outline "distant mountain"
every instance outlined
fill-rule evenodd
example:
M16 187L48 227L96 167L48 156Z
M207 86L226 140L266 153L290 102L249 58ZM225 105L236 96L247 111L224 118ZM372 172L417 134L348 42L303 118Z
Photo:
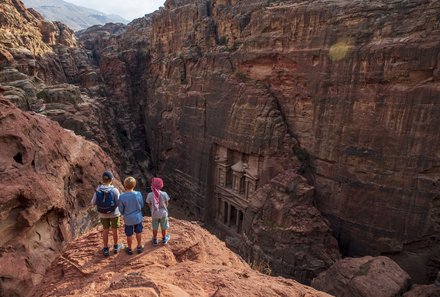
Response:
M72 29L76 31L80 30L99 24L103 24L111 22L116 23L127 23L129 21L117 15L109 15L96 10L91 9L79 6L60 0L21 0L28 8L33 8L43 15L47 19L51 21L59 21L64 23Z

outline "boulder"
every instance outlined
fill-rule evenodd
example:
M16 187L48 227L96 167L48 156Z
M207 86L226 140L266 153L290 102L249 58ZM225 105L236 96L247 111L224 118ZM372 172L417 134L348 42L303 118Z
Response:
M410 284L410 276L404 271L393 261L387 257L382 256L376 257L367 256L360 258L346 258L338 261L334 264L326 271L318 275L312 282L312 286L317 289L339 297L389 297L398 296L406 292Z
M271 273L293 278L303 283L310 284L310 281L320 273L324 271L341 258L336 240L333 236L328 222L313 205L314 188L308 184L305 178L291 170L279 174L269 183L255 193L244 215L243 232L243 238L239 253L250 263L257 265L267 265Z

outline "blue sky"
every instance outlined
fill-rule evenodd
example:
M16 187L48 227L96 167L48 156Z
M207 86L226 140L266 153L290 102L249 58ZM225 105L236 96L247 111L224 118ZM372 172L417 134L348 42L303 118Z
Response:
M109 14L117 14L130 21L136 18L141 17L156 10L161 6L163 6L164 0L65 0L65 1L81 6L94 9Z

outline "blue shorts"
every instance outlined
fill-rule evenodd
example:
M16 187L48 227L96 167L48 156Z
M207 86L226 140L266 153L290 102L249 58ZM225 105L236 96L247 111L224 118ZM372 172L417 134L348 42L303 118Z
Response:
M161 230L167 230L169 228L168 217L167 215L166 217L159 219L152 219L152 229L157 231L160 223Z
M140 224L132 225L125 225L125 233L128 237L133 235L133 232L137 234L142 232L143 228L142 223L138 223Z

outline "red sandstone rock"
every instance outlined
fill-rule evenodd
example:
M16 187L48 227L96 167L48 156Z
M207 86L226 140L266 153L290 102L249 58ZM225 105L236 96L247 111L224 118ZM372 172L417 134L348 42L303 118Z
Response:
M43 116L32 113L26 113L18 109L10 102L0 99L0 186L2 190L0 196L0 296L23 296L32 291L33 287L41 281L46 270L54 258L58 256L69 241L97 224L96 212L90 211L90 200L94 190L100 181L102 172L107 168L117 173L112 161L98 146L87 141L62 128L56 123Z
M76 46L76 40L72 30L58 22L49 22L43 19L43 17L35 11L26 9L21 1L4 0L0 5L0 16L1 20L0 37L0 65L3 66L13 67L25 74L37 79L37 77L44 80L49 83L57 83L65 82L66 78L62 66L54 54L54 47L61 45L68 47Z
M395 262L388 258L383 256L377 257L366 256L361 258L346 258L338 261L326 271L322 273L311 282L313 287L339 297L378 297L376 296L386 297L399 296L409 288L410 276L398 266Z
M112 152L123 164L141 164L139 171L148 175L145 148L151 152L154 169L168 180L174 195L186 204L191 211L208 219L215 217L216 205L212 180L216 178L214 163L214 147L220 146L243 156L257 156L264 163L276 156L277 166L262 167L259 187L285 169L297 169L299 161L293 161L292 152L298 151L299 145L313 156L313 161L303 162L304 173L316 189L317 206L329 220L343 251L351 255L393 253L399 263L408 265L407 271L417 271L419 267L426 268L426 259L435 259L440 237L438 170L439 122L439 72L437 0L407 2L323 1L316 2L235 0L201 1L174 0L166 2L166 7L148 18L138 20L127 27L105 26L88 31L83 40L88 52L100 69L89 67L82 51L78 53L61 47L58 51L59 59L36 59L32 52L41 52L41 41L11 39L12 49L7 48L20 72L34 76L39 75L46 81L79 83L95 95L105 88L112 101L107 106L117 120L103 123L116 129L105 137L107 145L116 149ZM32 89L26 81L7 89L22 102L26 101L20 92ZM20 5L6 1L9 8L13 6L24 24L27 14ZM430 273L413 274L415 280L426 281ZM123 156L121 147L128 144L133 155ZM416 254L417 264L407 260L406 253ZM95 84L101 76L107 85ZM78 117L71 126L80 126Z
M139 255L135 254L130 256L123 252L117 255L112 255L108 258L104 258L100 252L101 243L100 234L97 230L92 231L69 245L62 257L58 258L53 264L44 277L44 281L34 292L34 297L63 296L165 296L169 297L200 296L287 296L291 297L300 296L316 297L328 295L293 281L279 277L271 277L252 270L246 263L225 247L225 244L196 224L170 218L172 240L167 246L159 245L154 247L147 243L144 252ZM144 220L145 232L142 239L149 238L151 222L149 218Z
M5 0L0 3L0 14L2 17L2 25L0 29L0 37L1 35L0 47L13 48L24 47L29 49L34 55L42 55L52 51L50 47L42 40L42 35L38 26L42 19L40 19L26 9L21 1L11 0Z
M8 88L5 97L24 110L32 110L38 99L44 100L46 108L44 114L57 121L64 127L97 143L114 158L120 170L137 177L139 184L145 188L145 176L148 176L148 152L146 148L141 108L137 101L138 97L132 95L147 87L140 84L141 78L122 78L129 72L136 76L145 59L145 53L141 55L134 51L128 50L120 56L113 46L119 40L114 36L125 31L125 25L107 24L102 31L108 38L103 37L101 42L93 41L99 45L95 48L76 48L76 40L72 30L58 22L49 22L33 11L27 11L19 1L6 1L0 8L0 18L5 30L0 32L0 64L6 68L0 67L0 84ZM105 50L101 60L103 64L97 66L95 59L100 59L99 50ZM32 39L27 39L25 35L29 31L35 32ZM12 34L19 41L9 42L7 37ZM95 39L94 28L83 35L90 34ZM40 48L44 45L45 52ZM107 86L102 82L106 80ZM117 57L122 57L122 61Z
M243 227L244 240L241 240L240 253L249 263L266 263L273 273L291 277L304 283L308 283L321 272L327 269L336 261L340 259L337 241L332 237L331 230L327 222L312 204L315 189L308 184L304 178L292 171L288 171L280 174L256 193L246 211Z

